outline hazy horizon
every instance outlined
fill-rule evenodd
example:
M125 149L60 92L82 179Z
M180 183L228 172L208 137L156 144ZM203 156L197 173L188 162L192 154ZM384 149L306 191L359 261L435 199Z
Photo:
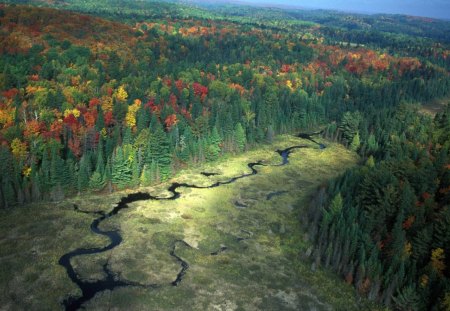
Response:
M323 9L330 9L342 11L369 13L403 14L417 16L437 18L450 20L450 1L446 0L399 0L395 1L385 0L313 0L306 1L270 0L239 0L237 1L224 1L227 2L239 2L256 5L273 5L308 8Z

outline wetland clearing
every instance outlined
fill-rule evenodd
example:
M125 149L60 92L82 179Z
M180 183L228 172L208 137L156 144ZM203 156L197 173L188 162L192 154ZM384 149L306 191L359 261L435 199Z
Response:
M76 309L83 307L89 310L309 310L358 309L353 289L328 271L310 271L311 263L305 255L310 247L305 230L302 225L311 196L319 185L357 163L357 156L340 145L321 141L316 143L306 139L286 135L277 137L274 143L236 156L228 156L216 162L185 170L169 181L154 187L142 188L105 195L84 195L57 203L43 203L1 212L0 269L0 304L4 310L28 309L39 310Z

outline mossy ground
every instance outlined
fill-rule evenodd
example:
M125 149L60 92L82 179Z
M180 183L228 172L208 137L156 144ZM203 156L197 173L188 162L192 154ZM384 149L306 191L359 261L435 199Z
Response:
M280 136L274 143L246 153L182 172L171 181L207 186L217 181L250 172L246 163L261 160L268 164L280 164L280 157L274 150L300 144L310 144L312 148L292 151L290 164L282 167L258 166L259 174L241 179L232 184L210 189L178 189L183 195L176 201L144 201L132 203L129 207L101 224L102 229L119 229L123 237L123 243L109 252L73 258L72 263L81 277L94 280L103 277L102 265L106 263L121 278L143 284L163 284L157 289L129 287L102 292L86 304L86 309L105 310L354 310L360 309L353 289L331 273L320 270L313 272L309 269L311 265L302 255L309 246L300 219L305 213L309 196L319 184L356 164L356 156L341 146L327 142L328 148L321 150L308 141L288 136ZM64 268L58 265L59 256L74 249L106 245L109 241L104 237L90 233L89 226L94 216L73 211L73 204L77 204L83 210L109 210L125 193L116 193L109 196L86 195L57 204L39 204L0 212L0 305L2 310L61 310L61 301L69 295L79 295L79 289L69 279ZM186 241L192 248L177 244L176 253L189 263L190 267L182 282L176 287L170 285L180 270L180 266L170 254L173 242L178 239ZM139 190L164 197L166 185ZM267 201L267 194L278 191L286 191L279 194ZM215 172L221 175L206 177L199 172ZM214 256L210 255L224 246L228 249Z

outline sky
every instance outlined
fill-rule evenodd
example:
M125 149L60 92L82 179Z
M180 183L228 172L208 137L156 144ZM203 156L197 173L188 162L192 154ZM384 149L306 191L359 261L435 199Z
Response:
M334 9L344 11L367 13L385 13L398 14L396 13L418 16L431 17L445 19L450 19L450 0L292 0L241 0L241 2L263 5L273 4L287 6L296 6L306 8L313 8Z

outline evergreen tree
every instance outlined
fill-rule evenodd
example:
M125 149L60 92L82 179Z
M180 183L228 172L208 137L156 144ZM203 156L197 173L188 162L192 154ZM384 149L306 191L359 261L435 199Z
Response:
M107 185L109 193L112 193L113 189L112 184L112 166L111 162L112 162L110 157L108 157L106 167L105 166L104 178L105 182Z
M138 186L140 182L140 177L141 175L139 162L138 158L138 154L139 153L135 152L133 157L131 165L132 165L132 180L131 184L134 186Z
M237 151L240 152L244 151L246 144L246 137L245 132L241 124L237 122L234 133L235 141L235 142L237 146Z
M220 145L222 142L220 135L219 135L216 127L213 127L212 133L211 134L206 145L205 146L205 152L206 160L209 161L213 161L217 159L219 155L221 150Z
M350 149L356 152L356 150L357 152L360 146L360 139L359 132L355 132L357 133L355 134L350 145Z
M342 133L342 137L345 143L350 144L353 140L354 136L357 134L359 126L360 123L362 118L360 113L358 112L346 112L343 116L340 124L339 127Z
M169 142L168 138L161 125L159 123L155 125L156 129L150 136L149 144L147 153L146 158L146 163L150 164L154 161L157 165L159 167L161 180L164 180L168 178L171 172L171 155Z
M102 105L97 105L97 112L98 114L95 126L96 131L98 132L102 131L103 128L105 128L105 123L103 110L101 106Z
M148 186L152 184L153 180L152 171L151 173L151 168L146 165L145 164L140 177L140 182L142 186Z
M42 193L46 193L50 192L51 187L50 168L50 161L47 150L44 150L43 152L41 164L40 169L40 176L42 188Z
M125 156L122 146L118 146L116 149L112 159L112 183L120 189L127 188L125 187L129 186L132 179L132 171L129 159Z
M100 172L96 170L92 175L90 178L89 182L89 186L90 190L97 191L99 191L103 189L105 185L105 181L104 176Z
M374 134L372 133L371 133L368 138L367 145L367 152L371 154L376 153L379 147Z
M90 171L90 167L89 160L87 155L83 155L80 160L79 162L78 173L78 181L77 186L78 192L80 195L82 191L86 190L89 185Z
M275 135L272 125L269 125L267 130L266 137L266 141L270 144L274 143L273 142L274 137Z
M98 145L97 153L96 168L89 181L89 188L94 191L99 191L103 189L106 183L105 176L105 166L103 154L103 142L101 138Z
M56 145L53 145L51 151L50 175L51 194L52 200L57 201L64 199L64 194L62 185L64 184L64 173L65 169L64 162L60 157L58 153Z

